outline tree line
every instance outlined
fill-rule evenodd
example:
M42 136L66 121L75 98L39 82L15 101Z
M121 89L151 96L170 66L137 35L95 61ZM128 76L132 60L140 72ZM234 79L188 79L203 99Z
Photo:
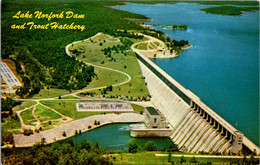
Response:
M12 99L7 97L8 98L1 98L1 113L2 111L1 116L3 118L5 118L10 116L13 115L13 109L11 109L17 105L20 105L21 103L20 101L16 101Z
M66 140L54 143L55 144L45 145L47 141L43 138L40 142L36 143L33 147L24 149L2 149L2 164L30 164L39 165L48 164L53 165L64 164L83 165L90 164L101 165L106 163L111 164L103 156L103 150L99 147L98 143L91 145L88 141L84 140L80 143L76 143L71 140Z

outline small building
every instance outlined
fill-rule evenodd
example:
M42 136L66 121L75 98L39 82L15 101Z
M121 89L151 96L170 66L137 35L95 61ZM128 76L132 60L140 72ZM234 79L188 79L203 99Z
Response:
M79 111L102 111L119 112L123 111L126 112L132 112L133 110L133 109L130 103L122 102L107 102L89 101L85 101L81 102L77 102L76 105L76 110Z
M154 107L146 107L144 111L144 115L145 123L148 129L149 128L166 128L167 126L166 119L161 115L159 113Z
M171 135L172 131L172 129L166 120L166 118L161 114L153 107L146 107L143 114L144 116L144 123L146 127L147 128L131 128L131 136L134 137L168 137Z

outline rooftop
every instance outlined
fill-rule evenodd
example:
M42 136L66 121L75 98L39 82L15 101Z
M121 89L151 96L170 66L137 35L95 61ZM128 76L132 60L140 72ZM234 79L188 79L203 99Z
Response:
M156 108L150 107L146 107L147 111L152 115L159 115L159 113L154 109Z

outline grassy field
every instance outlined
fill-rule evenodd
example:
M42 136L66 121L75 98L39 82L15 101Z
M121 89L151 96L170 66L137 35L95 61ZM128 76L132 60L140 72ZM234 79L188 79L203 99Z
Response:
M146 50L147 48L148 43L147 42L145 43L141 43L136 45L135 48L137 49Z
M24 101L24 103L23 101L21 105L16 105L18 106L13 107L13 111L18 111L29 107L36 104L36 102L32 101Z
M168 165L172 164L173 161L175 165L176 164L180 164L182 158L185 161L181 164L191 164L191 162L195 160L201 164L206 164L211 162L213 164L228 164L235 160L224 158L188 158L182 157L184 158L179 157L175 157L171 156L171 162L168 162L168 156L164 157L156 157L155 154L161 153L163 152L156 151L154 152L150 152L136 153L134 154L130 153L126 153L110 155L113 157L109 160L113 160L113 164L116 165L123 165L127 164L129 165L133 164L152 165L157 165L161 164ZM169 154L166 152L164 152L164 154ZM192 163L192 164L196 164L194 163Z
M22 118L24 123L28 125L37 125L34 123L38 121L34 118L34 117L32 113L32 109L34 108L29 108L31 109L28 109L24 111L20 114Z
M101 112L77 112L76 109L76 102L78 101L72 101L68 100L64 101L65 100L56 101L56 100L54 101L41 101L41 103L45 105L54 109L64 115L70 117L74 119L78 119L93 115L101 114Z
M160 43L156 41L154 42L153 43L157 46L161 45L160 44Z
M78 99L78 97L72 96L65 96L60 98L64 99Z
M144 111L144 107L136 104L131 104L131 105L135 112L140 113Z
M97 73L97 77L92 80L92 82L84 89L89 89L104 86L108 86L113 84L122 82L126 80L127 78L124 74L108 70L96 67L95 70L96 75Z
M35 115L42 121L52 120L61 118L61 116L60 115L56 113L41 105L37 105L35 112Z
M51 121L51 125L49 122L46 122L42 123L42 130L47 130L53 128L54 128L65 123L65 121L63 120L59 120L57 121Z
M86 117L93 115L96 115L104 113L105 112L80 112L76 111L76 105L77 101L65 100L46 100L40 102L45 105L54 109L64 115L70 117L74 119L78 119ZM132 107L136 113L141 113L139 112L143 111L143 107L135 104L131 104ZM47 116L49 115L45 114L43 115L47 115ZM46 119L49 120L51 119ZM38 107L37 108L38 110Z
M142 75L141 70L137 61L135 57L134 56L130 56L130 59L125 66L128 68L125 72L129 74L132 78L132 80L128 83L114 88L113 91L108 93L108 95L120 95L126 97L127 95L130 99L131 96L135 98L140 97L140 98L145 97L146 97L150 94L149 93L145 84L144 78Z
M40 94L36 94L32 97L33 99L46 98L58 97L65 94L69 94L70 92L68 90L62 89L48 88L50 89L43 89L38 93Z
M135 45L135 48L138 49L142 50L153 49L157 48L159 46L159 42L150 42L150 43L149 45L146 41L146 43L142 43Z

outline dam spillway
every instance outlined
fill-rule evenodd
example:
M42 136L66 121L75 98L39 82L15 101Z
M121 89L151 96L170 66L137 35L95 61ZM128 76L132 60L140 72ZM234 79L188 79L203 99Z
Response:
M139 55L137 50L136 52L137 58L143 75L147 84L147 87L152 97L151 100L152 104L163 114L172 126L173 130L170 137L179 147L183 151L196 153L200 152L213 153L221 153L225 154L230 153L241 153L242 149L245 149L260 155L260 148L257 146L241 133L206 105L194 94L190 91L186 89L160 68L147 58Z

